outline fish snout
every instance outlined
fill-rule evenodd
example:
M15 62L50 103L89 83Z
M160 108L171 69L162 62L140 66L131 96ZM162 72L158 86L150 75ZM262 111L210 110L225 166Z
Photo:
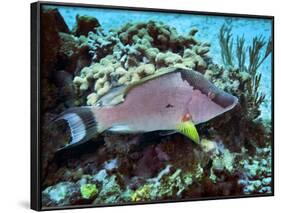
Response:
M238 99L237 97L223 91L224 92L221 92L215 95L215 96L212 100L217 104L224 108L232 108L238 103Z

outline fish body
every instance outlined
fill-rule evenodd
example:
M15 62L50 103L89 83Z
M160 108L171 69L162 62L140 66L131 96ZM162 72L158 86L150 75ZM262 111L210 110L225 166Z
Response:
M79 107L67 110L57 119L64 119L68 121L72 135L72 140L70 144L83 142L88 140L105 131L120 133L141 133L159 130L174 130L182 133L186 135L194 141L199 142L199 138L194 125L202 123L207 121L233 108L239 102L236 97L221 90L216 87L211 83L201 74L195 71L191 70L175 68L171 68L148 77L144 78L139 82L125 86L116 88L100 99L97 104L91 107Z
M163 76L154 80L150 80L143 84L135 87L129 91L122 103L112 106L93 107L93 111L96 115L97 120L100 121L98 126L100 131L108 130L113 131L130 132L134 133L141 132L146 132L158 130L170 130L175 129L175 127L181 120L182 116L188 112L188 104L192 96L192 87L185 82L181 80L180 73L174 73L172 74Z

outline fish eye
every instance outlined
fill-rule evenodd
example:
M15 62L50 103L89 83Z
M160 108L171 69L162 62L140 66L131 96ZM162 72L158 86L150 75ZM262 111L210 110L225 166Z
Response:
M175 107L171 104L168 104L167 103L166 108L170 108Z

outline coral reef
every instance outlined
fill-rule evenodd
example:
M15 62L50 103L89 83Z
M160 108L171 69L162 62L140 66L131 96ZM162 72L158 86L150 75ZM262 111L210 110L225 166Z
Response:
M179 35L175 29L161 23L150 21L148 23L128 24L118 30L112 31L106 35L100 27L96 32L89 32L87 39L90 52L93 56L91 65L82 69L79 76L76 76L73 81L79 90L80 97L87 95L87 105L93 105L103 95L109 91L113 87L120 85L129 84L130 82L137 81L146 76L158 72L161 68L170 66L181 67L188 67L203 73L205 72L210 61L208 55L210 44L206 42L198 42L195 38L198 29L191 29L188 35L184 36Z
M77 15L76 18L76 25L72 31L72 35L73 34L76 36L83 36L81 35L88 36L89 31L90 32L96 32L96 27L97 29L100 25L99 21L95 18L91 16L83 16Z
M42 21L44 32L41 39L44 46L42 54L42 82L44 89L42 95L42 134L41 138L42 158L42 205L46 207L91 204L97 205L160 200L175 200L206 197L263 194L272 193L271 149L272 135L270 122L266 122L260 118L260 104L266 100L260 90L261 76L259 69L261 65L271 53L271 42L266 43L264 38L256 37L248 48L242 36L233 42L231 28L223 26L218 34L224 67L214 63L209 53L212 44L197 39L198 29L192 27L186 35L179 34L176 29L161 22L152 21L126 24L119 28L105 33L97 18L77 15L75 28L71 32L56 9L43 10ZM64 122L50 125L56 115L73 106L93 105L112 88L136 82L145 77L156 73L167 67L175 67L190 68L203 74L218 87L237 96L240 104L235 109L204 124L198 125L201 140L200 144L195 144L180 134L162 135L157 132L138 135L117 135L105 133L87 143L73 149L56 151L69 141L70 134Z
M261 36L252 38L252 44L247 47L245 45L245 41L244 37L237 37L236 42L236 54L235 54L233 50L233 40L231 31L231 27L227 27L226 25L223 25L220 30L219 37L220 42L222 59L225 65L229 70L227 76L224 71L221 81L229 81L230 78L236 81L231 84L235 84L234 87L228 87L234 89L233 93L238 96L243 109L248 111L242 114L249 116L248 120L253 120L257 118L260 114L260 104L264 101L265 95L261 93L260 88L261 73L257 71L261 65L272 52L272 43L271 38L266 42L264 37ZM246 64L246 57L250 60ZM249 55L247 56L247 49ZM236 59L233 57L236 55ZM224 76L226 78L223 80Z
M73 203L81 202L81 199L87 199L89 203L101 204L106 203L138 202L142 201L163 200L178 199L216 195L227 195L243 193L270 193L270 184L271 168L270 161L271 157L266 154L270 150L265 148L258 151L266 159L260 162L243 154L241 159L241 153L235 153L224 147L221 143L204 139L201 147L195 146L184 138L174 135L169 142L164 139L154 145L150 144L146 147L139 143L133 138L129 146L123 141L127 138L123 137L117 139L115 135L112 142L97 152L82 155L81 160L75 159L68 159L67 162L75 162L75 164L62 167L54 173L49 173L50 177L58 177L53 183L59 182L64 183L66 180L71 181L69 186L76 185L75 192L79 195ZM45 205L49 205L50 199L57 204L58 202L52 196L61 193L60 185L48 187L44 190L43 196L46 201ZM112 159L111 156L104 156L104 152L114 154L116 158ZM67 190L64 196L69 197L74 191ZM148 150L155 150L157 158L153 160L155 155ZM121 140L119 146L113 143L119 140ZM147 163L143 163L145 158ZM137 172L140 168L142 172ZM254 184L256 187L252 190ZM260 184L257 188L258 181ZM144 151L136 151L142 149ZM118 150L118 154L114 150ZM262 174L263 179L260 178Z
M257 152L257 155L248 159L241 161L240 162L246 172L246 176L242 177L239 183L245 186L244 189L244 193L247 194L256 194L271 193L272 191L272 172L271 167L272 169L271 162L271 149L269 148L258 148L256 152Z
M41 50L42 50L41 55L42 56L41 67L42 86L45 90L42 90L42 111L54 112L56 109L58 104L63 103L67 103L67 107L74 105L74 97L69 97L69 95L75 96L74 91L74 87L72 83L73 74L79 73L81 68L89 65L91 58L88 47L82 37L76 37L70 34L69 30L63 19L57 9L44 9L41 16L43 31L42 30L41 43L42 43ZM65 76L61 76L61 71L65 71ZM60 85L55 84L60 81ZM61 83L64 81L68 81L63 84ZM72 98L72 102L68 100Z
M44 206L48 206L67 205L74 204L73 201L75 201L79 199L79 194L76 192L79 191L79 187L77 184L70 182L61 182L53 186L51 186L45 189L42 193L43 198L43 202Z
M214 121L209 123L214 130L213 135L220 135L226 145L231 147L235 151L241 150L244 146L253 149L256 147L266 147L271 146L267 143L272 140L265 138L272 133L267 132L271 127L267 127L267 121L261 119L261 105L265 100L265 96L260 89L261 79L261 74L258 69L264 61L270 54L272 50L270 37L266 45L265 38L261 37L253 37L252 44L247 47L245 45L245 41L243 37L237 37L235 44L233 41L231 28L224 25L220 28L219 39L221 47L222 59L226 67L219 66L214 64L210 65L205 73L205 77L211 81L217 86L235 95L239 98L239 105L232 111L236 112L231 114L231 119L227 114L221 119L214 119ZM231 129L226 128L231 124L232 125ZM232 130L235 126L236 131Z

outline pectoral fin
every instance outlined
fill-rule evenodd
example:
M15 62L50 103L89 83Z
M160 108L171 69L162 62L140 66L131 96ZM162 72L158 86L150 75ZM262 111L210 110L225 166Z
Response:
M177 125L176 130L177 128L177 131L186 136L193 141L198 144L200 141L199 135L195 126L193 122L191 121L184 121L186 122L181 122L181 123Z

